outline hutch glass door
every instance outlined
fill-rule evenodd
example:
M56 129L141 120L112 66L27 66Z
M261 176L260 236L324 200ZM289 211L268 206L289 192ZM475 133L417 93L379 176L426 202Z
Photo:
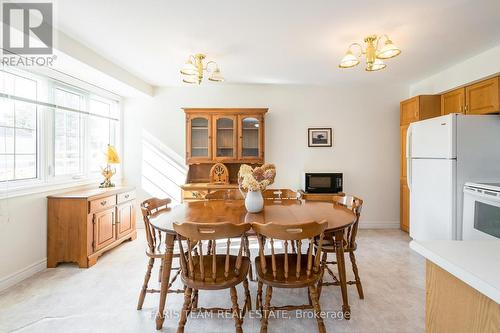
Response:
M235 117L225 116L214 116L214 124L216 132L215 141L215 159L221 160L234 159L236 154L236 130L235 126L236 124Z
M261 158L262 151L261 150L261 138L262 122L260 117L256 116L242 116L240 119L240 126L241 130L240 135L240 159L257 159Z
M209 118L205 117L200 117L194 116L190 122L190 154L189 158L193 160L200 159L205 159L210 158L210 133Z

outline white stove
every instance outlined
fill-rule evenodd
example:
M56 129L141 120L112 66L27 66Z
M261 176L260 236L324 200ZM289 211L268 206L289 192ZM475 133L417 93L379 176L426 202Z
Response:
M463 240L474 239L483 239L496 240L500 241L500 182L496 183L465 183L464 190L463 221Z

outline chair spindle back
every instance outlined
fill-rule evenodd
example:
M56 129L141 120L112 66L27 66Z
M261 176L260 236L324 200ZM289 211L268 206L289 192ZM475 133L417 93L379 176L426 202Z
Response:
M159 246L162 240L162 235L160 231L152 227L149 221L149 218L157 215L163 212L171 210L168 205L172 200L168 198L164 199L155 198L151 198L146 200L141 203L141 210L145 227L146 238L148 243L148 246L152 252Z
M303 273L309 278L312 272L318 273L320 268L320 255L313 257L313 250L314 238L319 236L318 253L320 253L322 245L324 231L327 226L327 221L317 222L313 221L304 223L292 224L278 224L273 222L265 224L254 224L253 228L257 234L259 245L259 260L262 272L266 274L269 269L265 254L265 240L268 238L271 250L271 268L273 276L276 280L278 269L276 266L277 255L284 255L284 265L283 270L285 279L288 279L291 272L290 261L295 261L295 278L300 279ZM283 242L283 253L278 254L275 245L275 240L279 240ZM295 251L289 252L289 246L294 242L298 243ZM308 247L306 252L302 254L302 244L308 241ZM303 255L307 256L306 260L303 264Z
M352 210L355 215L356 215L356 219L354 223L346 229L344 237L348 248L355 248L355 242L357 234L358 227L360 215L362 210L363 200L357 197L349 195L333 195L333 201L334 205L340 205Z
M240 224L226 223L221 223L211 224L205 223L185 222L181 224L174 223L174 229L180 237L178 237L178 243L180 251L180 259L182 274L192 280L203 282L210 278L214 283L219 279L226 279L239 275L239 271L242 263L244 238L245 234L252 226L247 223ZM240 237L240 241L236 258L230 254L231 246L231 238ZM221 255L217 255L217 240L224 240L226 244L223 254L223 261L221 261ZM190 250L184 248L183 239L191 249L196 247L197 253L193 254ZM204 246L203 241L212 241L210 252L208 246ZM223 271L219 268L222 263L225 266ZM211 268L209 272L205 271L206 266ZM207 265L204 264L207 259Z

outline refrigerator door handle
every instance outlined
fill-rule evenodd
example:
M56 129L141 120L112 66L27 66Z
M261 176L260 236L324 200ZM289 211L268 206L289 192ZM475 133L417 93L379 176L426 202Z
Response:
M411 178L412 171L411 164L412 160L411 159L411 137L412 139L411 130L411 123L407 130L406 137L406 166L407 170L406 171L407 181L407 185L410 191L411 191Z

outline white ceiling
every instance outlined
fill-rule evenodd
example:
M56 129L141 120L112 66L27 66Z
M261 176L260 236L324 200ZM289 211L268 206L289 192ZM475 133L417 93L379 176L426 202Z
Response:
M174 0L57 0L55 4L56 27L103 56L149 83L158 86L180 85L179 71L189 54L197 52L207 53L209 59L217 60L228 83L304 84L326 84L363 81L376 82L395 80L405 83L416 81L500 43L500 0L380 0L376 1L292 0L206 0L202 1ZM386 32L403 51L399 57L387 61L388 67L382 72L365 73L362 66L348 70L337 69L338 62L351 42L362 41L365 35Z

